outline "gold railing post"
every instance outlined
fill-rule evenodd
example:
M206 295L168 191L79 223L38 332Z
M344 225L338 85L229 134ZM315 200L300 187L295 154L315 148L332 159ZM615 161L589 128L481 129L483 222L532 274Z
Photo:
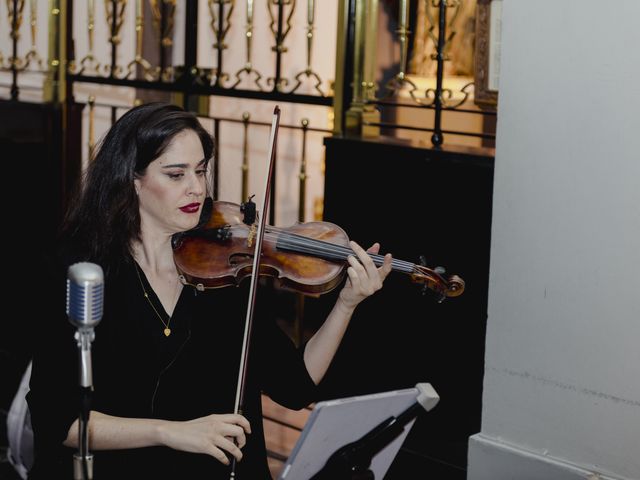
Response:
M242 176L240 201L245 202L249 199L249 173L250 168L249 163L249 125L251 116L250 113L245 111L242 116L243 120L243 137L242 164L241 168Z
M92 161L94 157L95 141L95 96L91 95L88 98L89 111L88 114L88 155L89 161Z
M344 96L345 58L345 54L347 50L347 36L349 16L348 14L349 6L349 0L339 0L338 5L336 52L336 60L335 77L333 87L333 108L334 114L333 133L337 135L342 134L344 126L342 125L343 112L348 101L345 102Z
M45 77L43 88L43 101L49 103L63 103L66 99L66 80L67 56L66 33L67 29L66 20L66 16L67 0L49 0L49 21L48 44L48 71Z
M378 14L378 0L358 0L356 4L355 19L355 31L353 85L353 94L349 108L346 114L346 133L367 136L378 136L380 128L376 126L367 126L369 122L376 123L380 122L380 112L367 101L373 98L375 89L374 79L376 64L377 28Z

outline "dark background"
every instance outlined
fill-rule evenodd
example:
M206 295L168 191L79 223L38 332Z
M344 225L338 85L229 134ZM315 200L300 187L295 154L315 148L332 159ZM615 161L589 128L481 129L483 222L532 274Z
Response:
M322 386L325 397L348 396L411 387L420 382L430 382L442 399L432 412L421 414L386 478L393 479L407 478L407 473L425 472L420 478L465 479L468 437L480 431L483 369L487 303L493 169L493 157L462 149L432 150L389 139L366 140L343 138L326 138L325 218L343 227L351 239L366 247L380 241L383 253L390 252L397 258L415 263L421 255L426 256L428 267L444 266L449 274L457 274L466 281L466 289L462 296L438 303L432 294L422 295L420 286L412 283L409 276L392 271L382 290L359 306L336 358ZM324 298L308 301L307 312L313 311L313 301L326 309L335 300L330 293Z
M2 192L4 260L3 302L4 310L0 324L0 479L18 478L4 456L7 444L6 431L6 415L32 354L32 347L39 332L37 326L38 322L47 320L49 313L41 309L38 301L39 293L48 286L42 283L43 258L52 247L65 204L64 200L71 190L80 174L80 141L76 135L80 135L81 105L69 103L68 124L63 122L62 107L48 104L32 104L25 102L0 101L0 155L4 176ZM75 132L70 135L63 135L64 131Z

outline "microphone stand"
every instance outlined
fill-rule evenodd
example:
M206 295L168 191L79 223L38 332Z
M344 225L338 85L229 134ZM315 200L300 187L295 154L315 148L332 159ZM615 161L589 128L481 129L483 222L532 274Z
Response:
M88 329L79 328L76 333L75 336L79 350L80 370L80 386L79 390L80 396L80 402L78 440L78 452L74 454L74 480L92 480L93 476L93 456L89 451L88 425L91 407L91 403L93 388L91 354L91 342L95 339L95 334L92 328Z
M373 457L377 454L402 433L406 424L413 420L423 409L429 411L438 403L439 397L430 384L426 383L416 385L419 392L416 402L397 416L391 416L379 424L359 439L340 448L332 454L320 471L309 480L375 480L375 476L370 467Z
M104 281L103 269L97 264L86 262L80 262L69 266L67 276L67 314L71 323L78 328L75 335L79 352L79 378L80 410L78 418L78 451L74 456L74 480L93 480L93 458L89 451L88 425L91 408L91 399L93 390L91 344L95 337L94 328L100 321L103 313Z

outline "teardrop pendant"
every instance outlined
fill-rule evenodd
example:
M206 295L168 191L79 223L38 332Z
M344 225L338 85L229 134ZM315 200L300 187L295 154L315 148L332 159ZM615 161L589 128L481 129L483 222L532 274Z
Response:
M169 328L165 328L164 330L164 334L167 338L171 333L171 329Z

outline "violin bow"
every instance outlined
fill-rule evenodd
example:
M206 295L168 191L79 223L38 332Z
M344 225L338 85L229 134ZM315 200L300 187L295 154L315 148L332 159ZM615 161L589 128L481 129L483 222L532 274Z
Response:
M259 276L259 264L261 256L263 241L270 204L272 179L275 163L277 139L280 117L280 110L277 105L274 109L269 142L269 164L265 182L262 213L259 219L256 233L254 239L255 243L251 276L251 281L247 305L247 309L238 378L234 409L234 414L243 414L244 398L248 366L250 342ZM236 461L234 456L231 461L231 468L230 479L235 480Z

